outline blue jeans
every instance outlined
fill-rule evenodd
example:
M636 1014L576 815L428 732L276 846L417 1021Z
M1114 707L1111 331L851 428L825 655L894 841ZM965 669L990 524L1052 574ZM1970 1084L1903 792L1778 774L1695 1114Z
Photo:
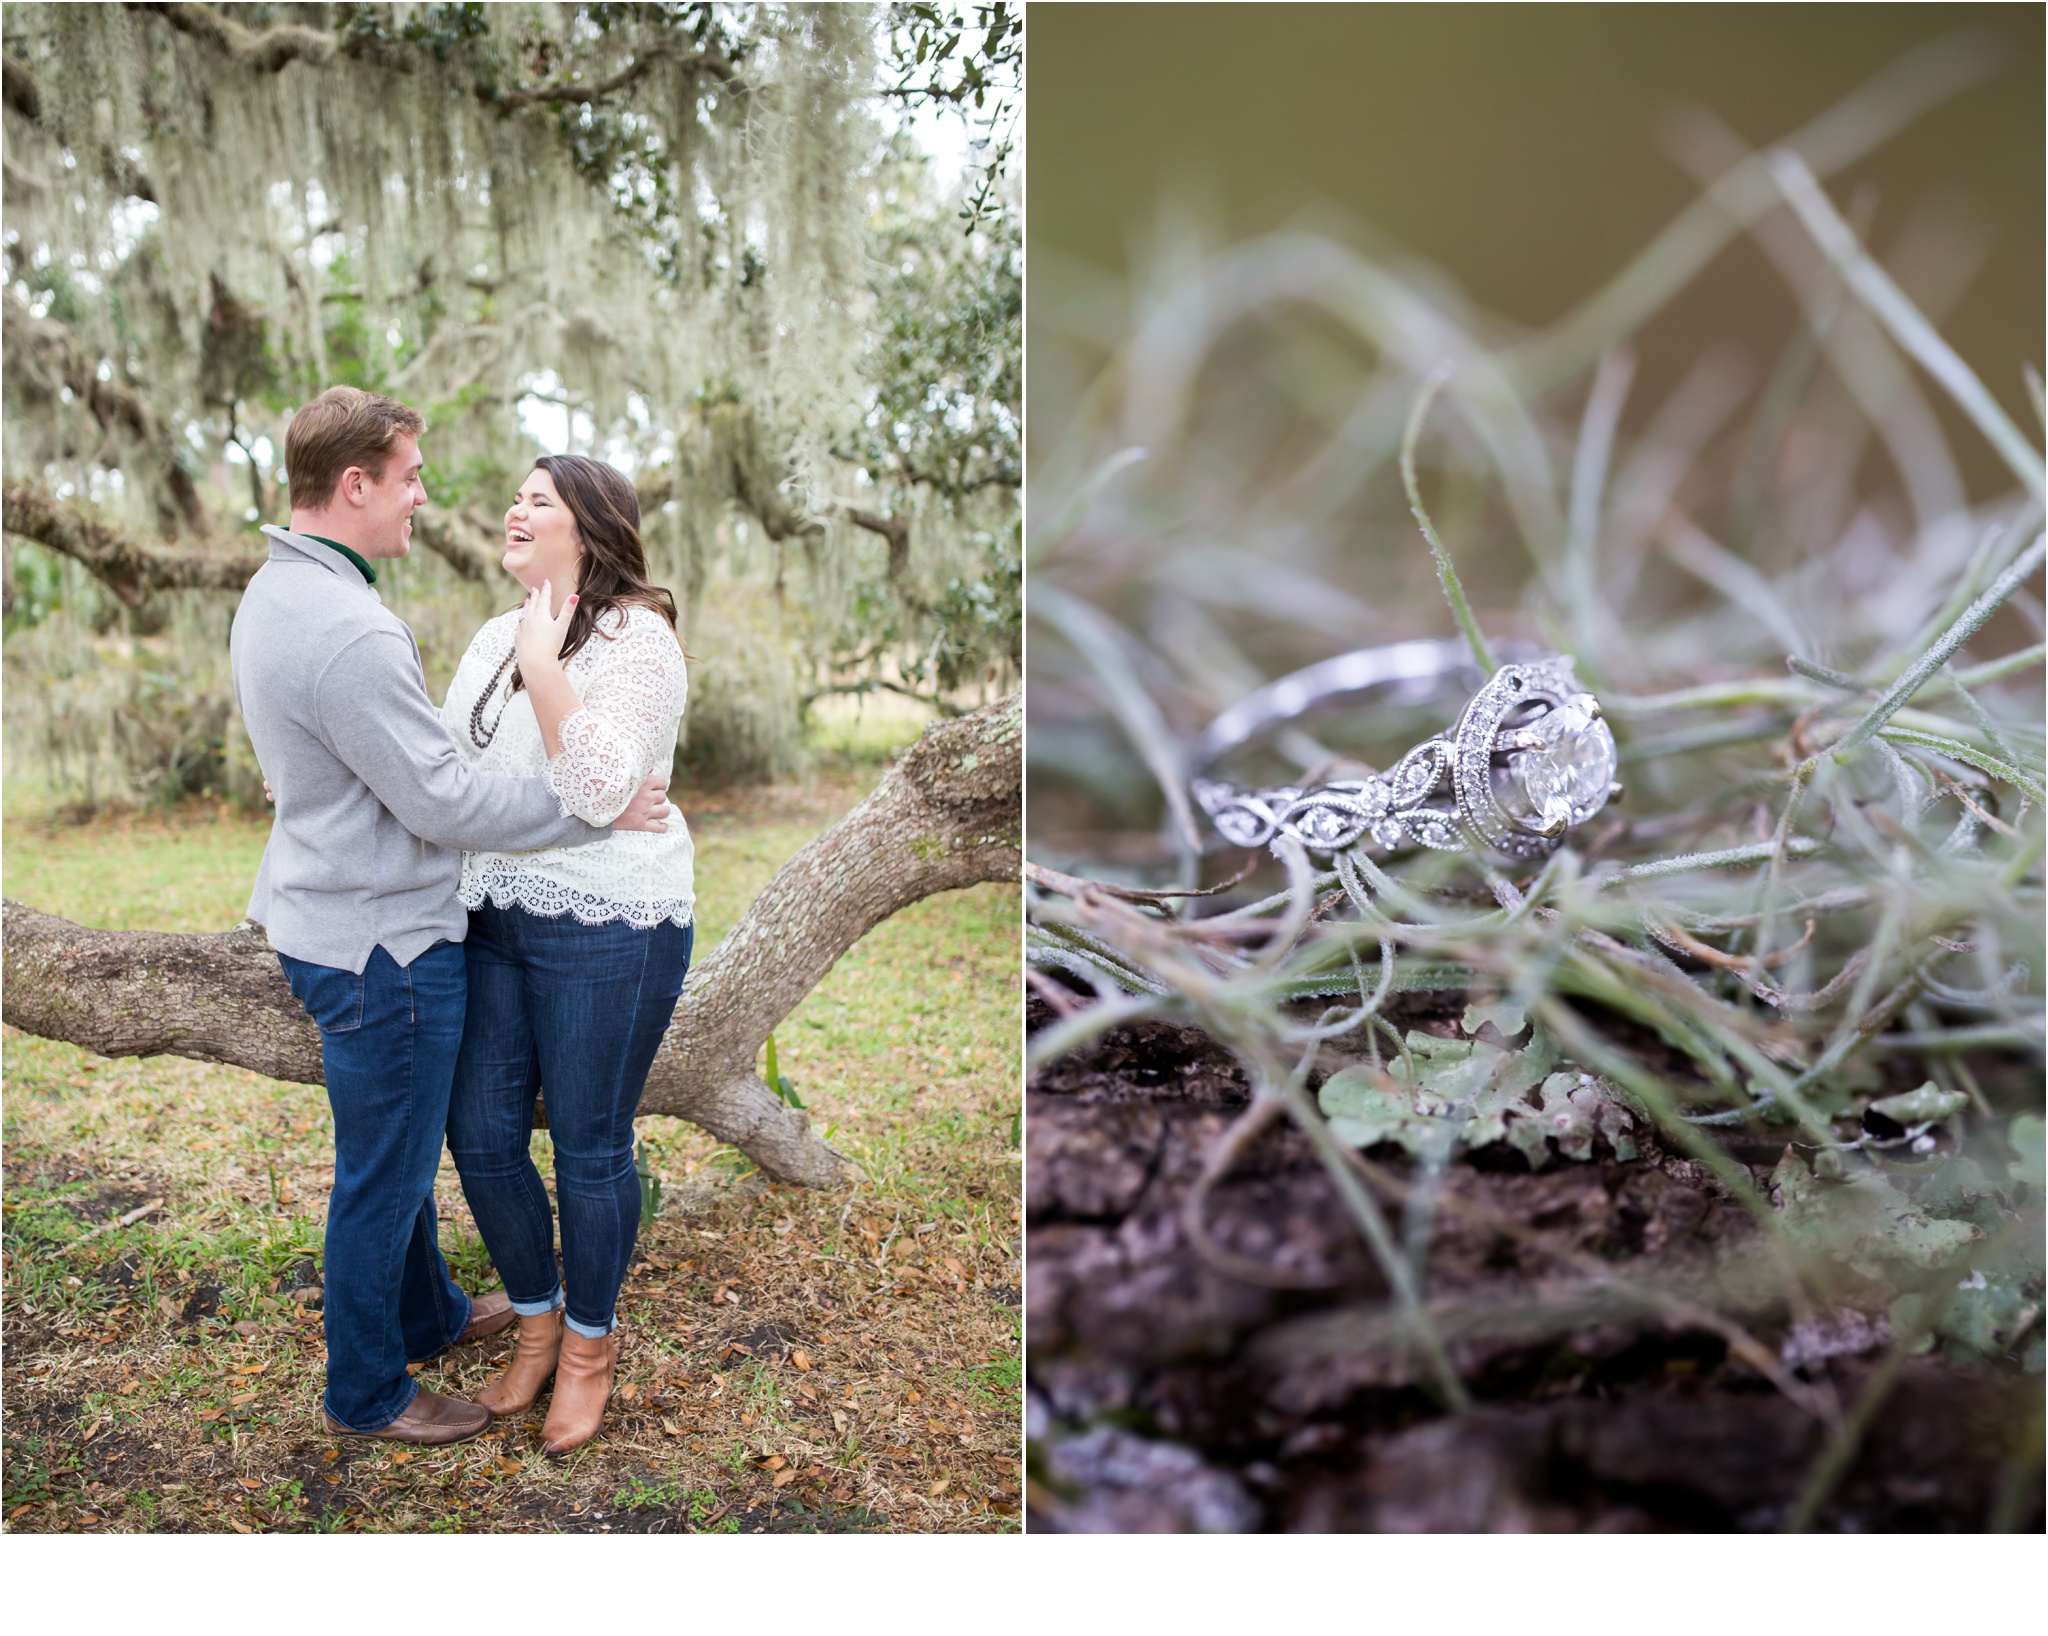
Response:
M694 929L669 922L641 931L619 921L587 926L568 915L547 917L487 905L471 912L466 944L470 1002L447 1123L449 1146L478 1229L517 1312L533 1316L565 1303L567 1326L590 1338L608 1334L639 1226L639 1188L633 1160L633 1117L654 1056L671 1020L689 965ZM536 1092L545 1100L561 1223L561 1276L557 1272L549 1198L530 1156Z
M325 1407L334 1420L353 1431L376 1431L405 1411L418 1392L405 1364L434 1356L454 1343L470 1319L470 1300L452 1281L439 1249L433 1196L466 1000L466 967L461 946L442 941L402 968L380 945L361 975L278 955L291 989L321 1031L326 1087L334 1119L336 1163L326 1225L323 1317L328 1355Z

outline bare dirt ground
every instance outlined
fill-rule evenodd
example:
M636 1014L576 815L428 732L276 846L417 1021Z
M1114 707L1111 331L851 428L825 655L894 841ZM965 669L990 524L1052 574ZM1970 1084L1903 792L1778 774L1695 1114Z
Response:
M1276 1277L1240 1278L1195 1251L1182 1210L1211 1146L1249 1100L1232 1056L1196 1029L1142 1022L1037 1074L1027 1097L1029 1527L1055 1531L1747 1531L1783 1528L1831 1443L1825 1411L1850 1420L1874 1378L1895 1371L1813 1526L1842 1531L2040 1529L2041 1383L2014 1361L1966 1361L1939 1351L1894 1358L1884 1292L1873 1283L1838 1307L1796 1315L1762 1295L1737 1319L1803 1397L1796 1404L1710 1323L1643 1309L1594 1272L1678 1289L1706 1265L1755 1245L1757 1226L1715 1178L1639 1131L1636 1157L1565 1158L1537 1172L1505 1146L1480 1149L1451 1165L1428 1242L1428 1305L1473 1407L1447 1414L1389 1308L1387 1289L1305 1139L1283 1125L1260 1137L1209 1196L1203 1218L1217 1243ZM1397 1001L1400 1027L1449 1032L1458 1006L1419 994ZM1783 1140L1733 1149L1762 1187L1769 1189ZM1372 1154L1396 1178L1413 1174L1396 1150ZM1034 1028L1052 1015L1033 999Z

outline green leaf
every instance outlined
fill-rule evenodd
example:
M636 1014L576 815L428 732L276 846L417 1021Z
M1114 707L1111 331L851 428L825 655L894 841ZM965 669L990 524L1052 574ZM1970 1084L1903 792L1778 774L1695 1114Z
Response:
M1910 1200L1886 1176L1874 1170L1850 1171L1839 1180L1819 1178L1789 1146L1772 1176L1770 1185L1790 1230L1807 1244L1865 1277L1880 1281L1900 1265L1931 1270L1949 1262L1984 1235L1968 1222L1934 1219Z
M767 1086L787 1105L803 1111L807 1108L797 1092L794 1083L786 1076L780 1073L774 1037L771 1033L766 1042L765 1048L766 1056L762 1077Z
M2011 1172L2013 1178L2029 1187L2037 1202L2048 1189L2048 1178L2044 1178L2044 1135L2048 1135L2048 1127L2041 1116L2029 1114L2016 1117L2009 1128L2008 1141L2017 1157Z
M1351 1067L1338 1072L1327 1079L1318 1094L1319 1105L1337 1139L1362 1150L1384 1141L1397 1142L1413 1156L1420 1155L1430 1120L1417 1115L1410 1093L1364 1067Z
M1889 724L1881 730L1881 736L1889 740L1930 750L1979 769L2014 786L2039 801L2044 798L2044 789L2040 780L1991 753L1951 737Z
M1421 1157L1449 1119L1463 1116L1457 1138L1467 1148L1505 1142L1524 1154L1533 1170L1545 1168L1553 1157L1551 1142L1572 1159L1588 1161L1601 1141L1623 1160L1635 1158L1634 1117L1602 1079L1576 1071L1555 1072L1560 1053L1555 1039L1539 1026L1526 1047L1510 1052L1483 1041L1454 1040L1412 1031L1406 1039L1407 1055L1384 1071L1352 1066L1331 1076L1319 1093L1319 1104L1337 1138L1360 1149L1390 1141Z
M1526 1007L1511 1000L1474 1001L1467 1005L1461 1019L1461 1028L1467 1035L1476 1035L1481 1027L1489 1023L1495 1027L1503 1041L1511 1041L1527 1028Z
M1943 1091L1930 1080L1915 1090L1879 1099L1871 1103L1872 1110L1903 1126L1930 1124L1949 1118L1968 1105L1967 1095L1956 1091Z

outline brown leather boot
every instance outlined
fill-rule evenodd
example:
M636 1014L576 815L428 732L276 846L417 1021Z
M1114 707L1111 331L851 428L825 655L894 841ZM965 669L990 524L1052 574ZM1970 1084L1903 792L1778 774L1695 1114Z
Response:
M323 1410L322 1419L328 1433L339 1436L361 1436L409 1444L442 1445L474 1438L491 1424L489 1414L471 1402L420 1389L407 1409L380 1429L359 1433L341 1425Z
M596 1340L563 1328L552 1401L542 1430L547 1454L563 1455L583 1445L598 1433L612 1388L618 1351L618 1332Z
M497 1378L472 1398L498 1418L520 1415L530 1408L555 1373L563 1328L563 1312L559 1308L543 1314L519 1317L516 1346L510 1363Z
M512 1324L516 1317L508 1294L501 1289L473 1298L471 1317L455 1344L470 1344L498 1333Z

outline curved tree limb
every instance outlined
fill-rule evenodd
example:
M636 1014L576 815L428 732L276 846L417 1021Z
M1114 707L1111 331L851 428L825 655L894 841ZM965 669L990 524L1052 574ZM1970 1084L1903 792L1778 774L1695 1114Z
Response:
M706 50L686 54L668 46L656 44L642 48L627 67L609 78L592 85L568 84L515 87L499 91L490 99L507 108L554 104L578 104L600 102L633 84L659 62L674 61L686 72L707 74L724 81L731 81L737 73L734 65L721 55Z
M773 1098L754 1068L767 1036L863 934L898 910L937 892L1018 876L1021 863L1021 694L1013 694L970 715L933 724L865 800L782 867L728 935L691 974L683 1005L652 1067L640 1110L680 1115L741 1147L774 1175L822 1186L838 1173L839 1157L804 1130L804 1115Z
M918 594L909 577L910 525L908 519L901 516L884 515L851 505L842 505L837 508L840 515L857 527L880 536L887 542L888 551L886 572L890 583L907 606L920 613L929 612L929 604Z
M205 4L145 3L141 0L128 0L127 10L157 13L176 31L204 41L240 65L265 73L277 74L294 62L323 63L334 55L340 42L331 34L302 25L279 24L257 33L213 7Z
M11 391L30 403L38 389L54 395L58 387L66 387L88 410L103 431L121 434L157 458L164 487L177 515L164 514L167 527L180 519L186 528L199 533L207 532L207 518L198 491L162 427L156 412L138 392L116 380L99 378L102 361L90 355L67 325L47 317L37 317L15 289L9 287L0 306L6 343L14 358L10 381Z
M696 966L643 1094L639 1111L683 1117L738 1147L777 1180L825 1187L843 1178L846 1161L764 1085L754 1068L765 1038L863 934L898 910L934 893L1016 876L1020 866L1021 698L1014 694L971 715L932 726L864 801L785 864L729 934ZM293 998L260 929L250 926L214 936L88 929L12 901L4 904L4 1021L24 1031L113 1056L172 1054L248 1068L272 1078L323 1083L318 1033Z
M500 551L494 547L494 537L489 529L469 514L438 507L428 507L413 514L414 536L450 564L463 579L476 583L487 583L500 573Z
M181 589L240 591L267 558L267 549L210 541L188 549L174 550L138 543L101 519L91 508L77 501L58 499L46 486L31 480L9 478L4 484L4 526L6 531L76 559L97 577L124 605L137 609L152 593Z
M260 32L250 30L217 7L198 3L156 3L152 0L127 0L128 10L157 13L176 31L205 42L238 64L261 73L278 74L295 62L323 64L338 54L373 60L381 67L409 73L409 64L393 58L375 34L337 34L297 24L278 24ZM481 81L473 89L479 99L508 110L522 107L601 102L636 83L658 63L672 60L685 72L706 74L725 82L736 78L734 63L713 51L684 52L664 42L651 42L638 50L626 67L605 80L589 85L575 83L501 87Z

